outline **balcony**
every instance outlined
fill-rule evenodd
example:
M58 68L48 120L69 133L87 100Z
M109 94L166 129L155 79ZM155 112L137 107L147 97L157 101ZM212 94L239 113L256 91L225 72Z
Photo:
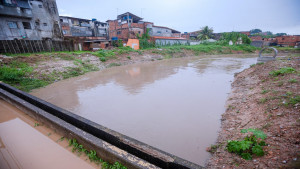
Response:
M0 15L13 16L13 17L28 18L32 18L33 16L32 11L31 9L27 9L18 7L12 7L0 5Z

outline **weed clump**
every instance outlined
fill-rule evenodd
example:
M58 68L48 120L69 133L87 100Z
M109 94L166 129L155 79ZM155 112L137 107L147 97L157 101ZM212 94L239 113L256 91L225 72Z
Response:
M72 146L72 152L77 152L81 154L82 153L86 154L92 163L93 162L94 162L98 164L101 164L104 169L127 169L127 168L118 162L113 163L115 164L111 164L107 162L106 162L97 156L97 154L95 150L91 150L89 151L82 146L84 145L79 144L76 139L69 139L69 146Z
M269 74L273 76L276 76L283 75L295 72L295 69L291 67L285 67L283 68L282 68L278 70L271 71Z
M263 156L265 154L262 147L267 145L264 140L266 139L266 135L263 131L255 129L250 129L252 128L248 129L243 129L242 128L241 133L246 133L251 132L252 134L247 136L242 140L241 141L233 140L229 140L226 147L227 151L231 153L234 153L242 157L243 159L250 160L252 159L253 155L259 156Z

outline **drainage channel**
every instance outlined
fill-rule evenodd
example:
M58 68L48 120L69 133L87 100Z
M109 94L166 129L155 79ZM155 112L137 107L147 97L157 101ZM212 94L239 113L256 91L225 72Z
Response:
M76 138L80 142L87 147L95 149L101 158L111 163L118 161L129 168L164 168L168 169L175 168L181 169L194 168L203 168L203 167L173 155L160 150L129 137L105 127L79 116L29 94L21 91L2 82L0 82L0 97L23 111L38 120L44 122L48 125L59 130L68 137Z

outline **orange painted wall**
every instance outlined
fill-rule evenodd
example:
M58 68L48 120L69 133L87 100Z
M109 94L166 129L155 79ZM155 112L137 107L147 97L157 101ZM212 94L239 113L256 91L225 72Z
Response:
M140 49L139 48L139 40L137 39L128 39L127 45L125 46L128 46L136 50Z

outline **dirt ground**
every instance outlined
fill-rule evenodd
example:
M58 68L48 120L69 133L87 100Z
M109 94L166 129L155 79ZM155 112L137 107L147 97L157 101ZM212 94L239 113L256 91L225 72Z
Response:
M208 168L280 168L300 168L300 109L299 99L295 104L288 104L292 98L300 97L300 57L291 59L283 58L281 60L253 66L235 75L235 80L232 84L232 92L229 97L227 103L227 110L222 116L222 125L216 145L217 149L213 154L207 165ZM251 160L245 160L240 157L225 150L227 144L227 140L240 140L247 134L242 134L240 130L249 128L260 129L266 133L267 137L265 141L268 145L264 147L265 155L261 157L255 157ZM268 73L284 67L291 67L297 70L292 73L276 76L272 76Z

